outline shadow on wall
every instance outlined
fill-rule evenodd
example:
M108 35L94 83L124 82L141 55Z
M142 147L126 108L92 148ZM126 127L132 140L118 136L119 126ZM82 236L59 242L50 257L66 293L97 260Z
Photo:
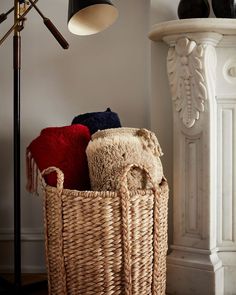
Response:
M0 235L6 232L8 233L12 232L14 224L14 185L13 176L14 178L13 169L13 145L11 137L11 133L8 138L1 135L0 144L0 177L1 181L0 192ZM42 208L42 197L36 198L31 194L26 191L26 178L25 155L25 142L30 143L28 137L24 137L21 141L21 203L22 227L33 228L41 228L42 226L43 211Z
M0 142L0 177L1 181L0 190L0 196L1 200L0 205L0 228L13 227L12 209L13 211L13 180L12 182L13 176L13 156L12 143L11 138L8 138L1 135Z
M179 1L168 0L164 2L165 1L157 1L152 0L151 2L152 2L151 16L152 22L156 23L155 19L159 22L173 20L178 18L177 14L177 10L179 2Z
M163 150L164 154L161 159L163 166L165 175L167 179L169 185L170 191L169 197L168 230L168 237L169 245L171 245L173 240L173 197L172 199L173 191L173 136L172 102L172 101L168 83L168 78L166 68L166 64L167 48L166 44L153 42L151 45L151 89L152 93L151 102L151 108L150 112L151 116L151 128L156 134Z
M45 270L43 227L43 218L42 197L35 197L25 191L26 178L25 161L24 156L25 152L24 143L27 139L24 137L21 143L21 210L22 255L22 263L23 271L28 272L44 272ZM13 246L14 210L13 163L13 151L12 132L8 136L2 133L0 136L0 177L1 181L0 192L0 273L7 273L13 271L13 266L14 250Z

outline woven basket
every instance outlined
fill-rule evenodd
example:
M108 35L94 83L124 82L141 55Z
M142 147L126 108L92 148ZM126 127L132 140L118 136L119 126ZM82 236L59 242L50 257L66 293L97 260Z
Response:
M164 178L159 187L154 187L150 190L129 191L127 187L127 174L134 168L140 167L136 165L130 165L124 169L120 182L120 186L117 192L102 191L98 192L92 191L80 191L63 189L64 175L58 168L51 167L43 171L42 176L53 172L57 172L57 188L46 185L43 178L45 219L46 252L49 288L49 295L94 295L104 294L147 295L151 294L160 295L165 294L166 276L167 230L167 216L168 186ZM153 183L148 171L142 167L141 169L146 172L148 178Z

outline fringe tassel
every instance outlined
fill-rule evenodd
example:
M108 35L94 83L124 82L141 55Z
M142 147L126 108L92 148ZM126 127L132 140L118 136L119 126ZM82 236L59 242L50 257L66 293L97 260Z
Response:
M40 172L34 160L30 151L28 149L26 152L26 167L27 181L26 188L28 192L33 193L37 195L39 195L38 189L39 187L38 180Z

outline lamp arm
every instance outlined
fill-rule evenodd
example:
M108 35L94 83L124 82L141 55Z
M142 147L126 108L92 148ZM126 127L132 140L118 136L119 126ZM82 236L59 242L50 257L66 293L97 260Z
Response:
M3 43L11 33L19 24L20 22L25 20L25 17L33 7L32 3L25 11L12 26L2 38L1 40L0 38L0 47ZM34 3L38 2L38 0L35 0ZM14 6L13 9L14 11Z
M28 0L38 13L42 18L45 25L51 33L61 46L63 49L67 49L69 48L69 44L68 43L64 38L62 35L51 21L51 20L43 15L43 14L36 5L35 2L37 1Z
M1 23L7 19L8 14L10 14L13 10L14 12L14 5L12 8L5 13L0 14L0 23Z
M19 24L20 22L25 20L25 17L33 7L34 7L43 19L44 23L49 30L62 47L62 48L67 49L69 48L69 44L67 42L61 34L50 20L51 19L46 18L38 8L35 4L39 1L37 0L34 1L30 0L29 1L31 4L25 11L12 26L2 38L1 40L0 38L0 47L8 37L14 30ZM14 10L14 7L13 7L5 14L1 14L0 17L0 21L1 19L1 15L6 15L10 13L10 12ZM3 20L2 21L6 20L5 16L2 16Z

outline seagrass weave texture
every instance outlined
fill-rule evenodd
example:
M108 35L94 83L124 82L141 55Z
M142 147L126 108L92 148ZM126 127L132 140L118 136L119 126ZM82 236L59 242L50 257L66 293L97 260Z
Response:
M136 165L130 165L124 169L120 182L120 186L117 192L102 191L98 192L92 191L80 191L63 189L64 176L60 170L54 167L50 167L43 172L44 175L56 171L58 180L56 188L47 186L43 180L44 195L45 237L47 263L49 286L49 294L54 295L103 295L117 294L132 295L165 295L166 275L167 228L167 215L168 187L165 179L158 187L154 186L152 190L129 191L127 184L127 176L131 169L139 167ZM149 172L144 168L142 168L150 179Z

